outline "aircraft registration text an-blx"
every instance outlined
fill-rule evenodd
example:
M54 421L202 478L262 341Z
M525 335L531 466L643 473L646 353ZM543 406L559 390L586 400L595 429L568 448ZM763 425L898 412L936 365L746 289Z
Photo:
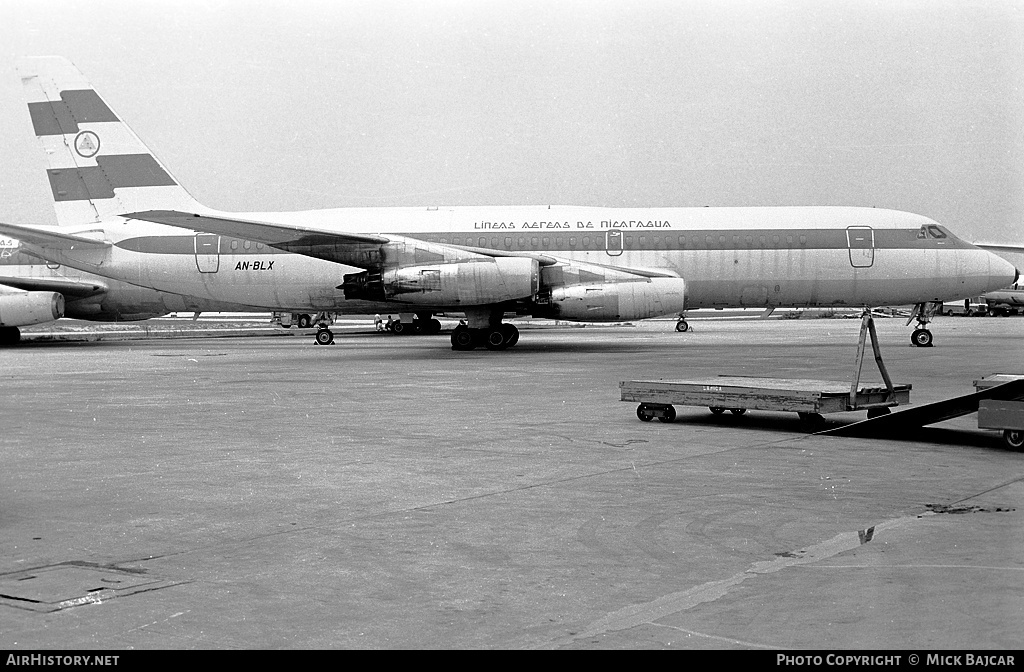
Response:
M435 333L441 328L434 314L458 312L468 319L451 333L452 348L503 350L518 343L519 331L503 319L509 314L584 321L612 321L641 319L706 307L851 307L914 304L919 324L911 340L918 345L932 344L926 322L940 302L976 295L1013 284L1018 273L1010 263L957 237L946 226L920 215L884 209L849 207L610 208L583 206L497 206L350 208L278 213L234 213L208 209L194 200L67 59L49 57L24 60L19 66L34 131L45 152L59 228L0 224L0 234L18 238L23 248L48 261L147 288L199 299L290 312L400 313L408 331Z

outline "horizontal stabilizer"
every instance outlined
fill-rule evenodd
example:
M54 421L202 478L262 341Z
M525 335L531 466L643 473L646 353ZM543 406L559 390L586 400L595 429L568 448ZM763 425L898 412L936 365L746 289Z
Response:
M47 227L31 227L4 223L0 222L0 233L13 237L22 242L44 248L70 250L79 250L89 248L102 248L109 247L110 243L105 241L77 234L68 233L61 228Z
M283 249L313 245L338 244L382 244L390 242L389 238L377 235L341 232L329 229L300 226L288 226L262 221L231 218L168 210L150 210L123 215L124 217L259 242Z

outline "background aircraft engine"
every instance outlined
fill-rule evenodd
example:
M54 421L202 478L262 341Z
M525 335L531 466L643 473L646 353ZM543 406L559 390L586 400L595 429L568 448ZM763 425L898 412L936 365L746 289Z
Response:
M534 296L539 288L539 264L535 259L516 257L497 257L486 260L401 267L384 271L382 275L382 282L387 300L431 306L446 305L468 306L501 303Z
M65 305L63 294L51 292L25 292L21 293L0 295L0 326L22 326L38 324L53 321L63 317Z
M577 320L605 321L631 319L642 319L680 312L685 309L685 284L682 278L653 278L646 281L636 281L575 285L551 288L550 303L543 312L534 312L536 316Z

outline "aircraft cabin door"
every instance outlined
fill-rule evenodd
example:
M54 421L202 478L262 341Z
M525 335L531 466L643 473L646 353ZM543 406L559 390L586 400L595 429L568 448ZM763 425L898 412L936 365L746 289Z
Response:
M197 233L195 237L195 255L197 267L200 273L216 273L219 269L219 248L220 236L215 234L203 233Z
M618 256L622 254L623 250L623 235L621 230L613 229L606 232L606 251L609 256Z
M859 226L847 227L847 234L850 263L855 268L867 268L873 266L874 256L874 243L873 230L871 227Z

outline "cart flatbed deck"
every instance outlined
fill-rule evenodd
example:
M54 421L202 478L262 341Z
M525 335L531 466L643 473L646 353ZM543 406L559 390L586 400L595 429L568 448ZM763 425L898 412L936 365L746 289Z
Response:
M640 402L636 413L641 420L648 421L655 417L666 423L675 419L674 405L706 406L716 415L728 410L738 415L751 410L797 412L801 418L815 426L820 424L822 414L866 409L872 415L888 412L889 407L909 403L911 384L894 384L891 391L887 386L851 388L851 382L806 379L757 377L723 375L710 378L687 380L644 380L620 382L621 401Z

